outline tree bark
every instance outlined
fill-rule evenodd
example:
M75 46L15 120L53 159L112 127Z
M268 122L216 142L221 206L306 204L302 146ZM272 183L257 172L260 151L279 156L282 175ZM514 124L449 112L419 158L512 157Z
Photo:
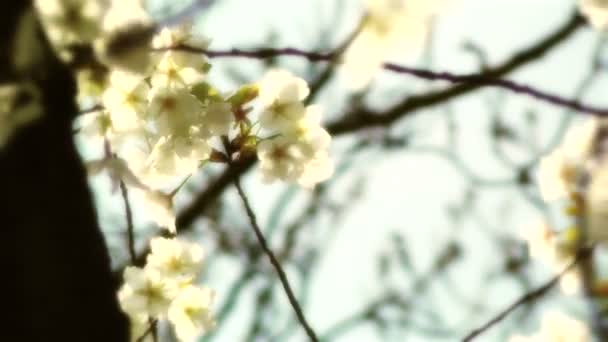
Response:
M39 91L42 117L20 128L0 150L0 227L2 234L0 257L4 265L0 283L5 298L1 307L7 315L0 329L0 341L66 341L117 342L128 341L128 321L119 308L116 296L116 287L111 274L109 254L97 221L83 166L76 151L72 136L72 121L77 112L75 101L76 88L73 76L69 69L55 58L38 25L33 18L37 40L31 47L31 58L38 60L25 66L16 67L13 59L18 45L23 41L24 18L28 13L34 18L30 1L11 0L0 3L0 86L15 85L22 89L24 84L33 85ZM24 95L20 102L37 101ZM20 115L17 111L8 114Z

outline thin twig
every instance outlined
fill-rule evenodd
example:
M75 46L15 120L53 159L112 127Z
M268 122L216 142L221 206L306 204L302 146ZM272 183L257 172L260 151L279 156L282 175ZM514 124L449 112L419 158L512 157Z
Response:
M584 104L576 100L566 98L537 89L531 86L500 78L486 72L470 74L460 74L448 72L437 72L430 70L405 66L392 63L383 63L383 69L397 73L404 74L431 81L444 81L454 84L475 84L479 86L490 86L505 89L518 94L524 94L542 101L561 107L599 116L608 116L608 109ZM353 34L346 42L330 52L307 51L292 47L282 48L262 48L247 50L234 48L227 50L209 50L188 46L180 46L169 48L171 49L196 53L202 53L211 58L240 58L263 59L274 58L280 56L290 56L304 58L312 62L335 62L362 28L360 24ZM576 24L581 20L577 15L571 21Z
M497 78L484 72L471 74L460 74L443 71L438 72L426 69L410 67L391 63L383 63L383 69L400 74L404 74L431 81L445 81L454 84L468 84L473 83L482 86L496 87L508 90L515 93L527 95L534 98L560 107L600 116L608 116L608 108L600 107L584 104L577 100L566 98L523 84L514 81ZM183 46L175 49L203 53L212 58L242 57L242 58L265 59L280 56L293 56L305 58L312 62L326 61L333 62L337 55L333 52L327 53L301 50L296 48L264 48L252 50L231 49L227 50L203 50Z
M465 336L462 341L465 342L471 341L504 319L513 311L522 305L532 302L540 298L547 293L560 281L561 277L576 266L580 262L590 256L593 249L593 247L588 247L586 248L581 248L576 255L573 261L560 272L543 285L525 294L491 319Z
M137 259L137 255L135 250L134 227L133 220L132 211L129 200L128 194L128 190L125 183L121 179L119 185L120 187L121 195L123 199L127 226L127 242L130 259L131 263L134 265Z
M156 328L156 320L151 320L149 323L148 327L144 332L139 338L137 338L136 342L143 342L146 337L151 334L153 334L155 337L154 332Z
M491 73L486 70L479 73L469 74L460 74L443 71L438 72L421 68L409 67L392 63L383 63L383 69L397 73L404 74L431 81L442 80L457 85L466 85L473 84L477 87L491 86L505 89L518 94L523 94L554 105L588 114L600 116L608 116L608 108L600 107L584 104L577 100L567 98L538 89L531 86L500 78L502 73ZM291 56L304 58L312 62L328 62L335 63L350 42L349 40L330 52L307 51L292 47L282 48L262 48L247 50L234 48L227 50L209 50L183 45L167 48L154 49L154 51L176 50L204 54L210 58L238 58L267 59L282 56ZM569 33L581 24L582 20L579 16L574 16L564 32ZM360 28L359 26L349 39L354 39ZM92 108L97 109L98 105Z
M279 277L282 286L295 313L300 323L311 341L318 341L317 335L306 319L298 301L297 300L294 294L288 279L283 269L275 255L269 247L265 238L258 224L256 216L249 202L248 198L242 188L240 183L240 179L237 177L234 182L251 224L259 243L265 253L268 257Z

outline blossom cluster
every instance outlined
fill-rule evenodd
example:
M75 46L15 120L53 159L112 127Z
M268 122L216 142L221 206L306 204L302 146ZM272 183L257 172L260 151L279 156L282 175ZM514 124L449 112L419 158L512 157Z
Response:
M86 162L90 175L108 173L115 185L123 183L131 189L135 200L147 206L146 213L157 225L168 230L171 238L154 238L150 244L150 251L145 268L127 267L124 272L124 282L118 294L121 307L131 318L132 340L138 340L150 332L150 323L168 320L180 341L191 341L215 325L210 309L215 294L211 289L194 285L203 263L203 253L201 247L177 238L173 198L191 175L209 162L223 162L229 167L243 159L258 156L263 182L279 180L310 188L332 175L333 167L328 151L331 137L321 125L322 109L318 106L304 104L310 92L305 81L284 70L271 70L257 83L244 85L231 92L220 92L208 79L210 64L205 54L210 40L192 33L192 25L158 28L146 12L140 0L36 0L35 5L51 43L64 61L75 65L79 90L79 101L99 104L96 109L79 117L76 129L85 141L103 146L103 157ZM79 51L88 49L93 52L93 61L80 61Z
M258 156L261 162L261 170L265 181L269 182L278 179L290 182L296 182L306 188L311 188L317 183L326 179L333 173L333 166L328 154L328 148L331 138L327 131L321 125L321 107L314 105L306 107L303 102L310 92L306 82L283 70L271 70L259 83L260 97L263 107L260 117L260 127L273 135L260 141L258 145Z
M533 335L529 336L516 335L510 338L508 342L558 342L562 341L577 342L586 342L591 340L591 335L588 326L581 322L558 312L549 311L545 314L542 319L540 331Z
M600 119L591 118L582 124L575 126L568 131L561 145L540 160L538 182L541 195L546 202L553 203L557 201L563 205L563 212L570 222L565 229L556 229L544 223L531 226L525 233L531 256L548 262L558 272L564 269L574 258L584 235L585 241L601 241L607 239L606 224L606 195L605 188L600 185L607 178L600 176L606 173L606 168L598 157L598 137L606 123ZM565 273L561 279L562 290L567 293L573 293L579 288L580 276L577 268Z
M605 162L605 132L607 123L605 119L591 118L583 124L570 130L566 136L562 145L541 160L539 171L539 185L542 196L548 202L566 199L567 204L565 210L566 214L576 219L584 216L586 237L591 241L606 241L608 237L608 232L605 228L608 223L608 194L605 190L608 180L608 168Z
M120 161L100 163L118 174L118 178L140 191L142 201L151 207L152 218L161 226L175 233L175 219L172 206L172 198L176 187L207 162L227 162L257 152L264 181L284 180L310 188L331 176L334 168L327 151L332 137L321 126L321 107L313 105L306 107L304 101L310 91L305 81L284 70L272 70L258 83L243 86L235 92L223 95L205 80L210 66L203 54L178 49L182 46L201 51L207 47L207 40L192 35L188 26L171 29L166 28L153 38L150 58L152 65L144 74L118 69L110 71L108 85L101 97L104 110L81 117L81 130L86 136L106 139L112 150L111 159ZM253 122L251 103L259 97L258 122ZM116 164L121 164L120 170L116 170Z
M133 342L145 334L149 324L163 320L168 320L180 341L193 341L198 336L214 327L215 322L210 310L214 297L214 293L210 288L193 285L202 268L204 256L202 248L196 244L191 243L174 238L159 238L151 239L150 246L151 252L148 256L146 265L142 268L134 267L127 267L124 272L124 283L118 293L119 300L123 311L129 315L132 323L131 333Z
M551 266L555 272L562 272L572 263L577 250L580 236L578 228L574 226L568 228L561 231L555 231L546 223L541 221L526 228L522 233L522 237L527 243L530 257L537 259ZM562 291L567 294L574 294L578 292L581 286L581 277L578 269L574 268L564 273L560 278L560 286Z

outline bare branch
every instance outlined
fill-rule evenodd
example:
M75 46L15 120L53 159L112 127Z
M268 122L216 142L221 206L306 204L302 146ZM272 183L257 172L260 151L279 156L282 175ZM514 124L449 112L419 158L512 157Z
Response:
M135 263L137 259L137 254L135 250L134 228L132 212L129 200L128 194L128 190L125 183L121 180L119 184L121 193L121 196L123 200L126 220L127 226L127 244L131 263Z
M577 100L569 99L537 89L531 86L508 80L500 79L500 77L508 72L511 66L487 70L473 74L459 74L447 72L439 72L423 69L404 66L392 63L384 63L383 69L401 74L405 74L419 78L434 81L438 80L456 84L474 84L476 88L488 86L502 88L518 94L524 94L542 101L566 108L595 115L608 116L608 108L602 108L583 104ZM240 58L263 59L274 58L280 56L288 56L301 57L313 62L335 62L358 32L360 26L346 43L329 52L307 51L291 47L283 48L262 48L250 50L237 49L223 50L208 50L187 46L179 46L172 49L197 53L203 53L210 58ZM583 23L582 18L574 14L564 29L547 41L548 44L553 44L558 41L561 35L568 35ZM526 55L519 55L518 58L525 59Z
M543 285L525 294L491 319L481 326L475 329L465 336L462 341L465 342L471 341L508 316L509 314L522 305L530 303L542 297L558 283L563 275L575 267L577 264L590 256L593 249L591 246L587 248L581 248L576 255L573 261L558 274L556 275Z
M311 341L318 341L317 335L307 321L301 308L295 296L285 273L277 258L269 247L265 238L257 222L257 218L241 185L239 178L236 178L234 183L244 206L253 229L260 245L278 274L281 284L296 315L300 323L306 332Z

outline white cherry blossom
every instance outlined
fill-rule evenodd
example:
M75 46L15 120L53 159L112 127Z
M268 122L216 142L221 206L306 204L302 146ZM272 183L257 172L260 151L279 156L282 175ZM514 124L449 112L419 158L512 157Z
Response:
M599 121L595 119L591 119L581 125L571 128L565 136L563 144L548 155L542 158L540 163L538 176L539 188L542 196L545 201L551 201L566 197L571 193L576 192L578 187L577 183L581 173L588 163L592 147L595 134L599 126Z
M206 128L214 135L219 136L224 135L228 135L231 128L234 123L234 117L232 111L231 104L226 102L210 102L207 106L205 110L205 116L204 123Z
M149 315L153 317L161 317L165 316L172 300L177 295L177 288L175 283L161 276L160 272L154 269L131 267L127 267L124 272L124 283L118 293L119 301L123 310L131 315Z
M310 189L314 188L316 184L326 180L331 177L334 171L334 166L333 162L325 150L320 152L316 153L314 157L306 164L302 173L298 180L298 183L305 188Z
M260 118L260 123L264 128L272 130L281 130L291 126L295 122L303 117L306 113L304 105L302 102L309 94L309 89L307 84L304 80L294 76L286 70L270 70L258 84L260 99L264 108Z
M578 229L573 227L560 232L556 232L548 225L544 221L540 221L527 227L522 231L521 236L527 243L530 257L537 259L551 266L555 272L561 272L570 265L574 257L575 248L572 246L577 244L577 236L573 233ZM563 293L570 295L577 293L581 287L581 277L578 270L574 268L562 275L560 279L560 287Z
M168 319L175 329L176 334L180 341L185 342L193 342L201 334L213 328L216 324L210 310L215 294L211 289L190 286L183 289L178 296L172 303L168 312Z
M586 192L586 206L587 234L589 239L593 241L608 241L608 168L606 165L602 165L591 172L591 179Z
M147 267L156 269L165 277L175 279L181 283L189 283L201 272L204 256L203 249L197 244L174 238L166 238L158 237L151 240L150 244L151 252L148 256L147 261Z
M278 179L290 182L296 182L304 170L307 159L301 146L296 140L284 136L280 136L275 138L262 141L258 145L258 157L260 161L260 166L264 182L272 182Z
M162 52L153 75L152 73L151 82L154 87L188 87L204 80L206 76L206 72L208 68L208 63L202 54L173 50Z
M152 89L149 95L150 99L150 104L148 112L151 118L155 123L160 136L189 134L191 127L200 124L203 113L203 109L202 105L198 99L185 89L179 88L158 87Z
M144 116L148 105L147 99L149 88L147 84L140 75L118 70L115 70L109 75L110 85L102 95L102 101L103 105L109 114L113 130L118 131L127 131L135 129L139 127Z

